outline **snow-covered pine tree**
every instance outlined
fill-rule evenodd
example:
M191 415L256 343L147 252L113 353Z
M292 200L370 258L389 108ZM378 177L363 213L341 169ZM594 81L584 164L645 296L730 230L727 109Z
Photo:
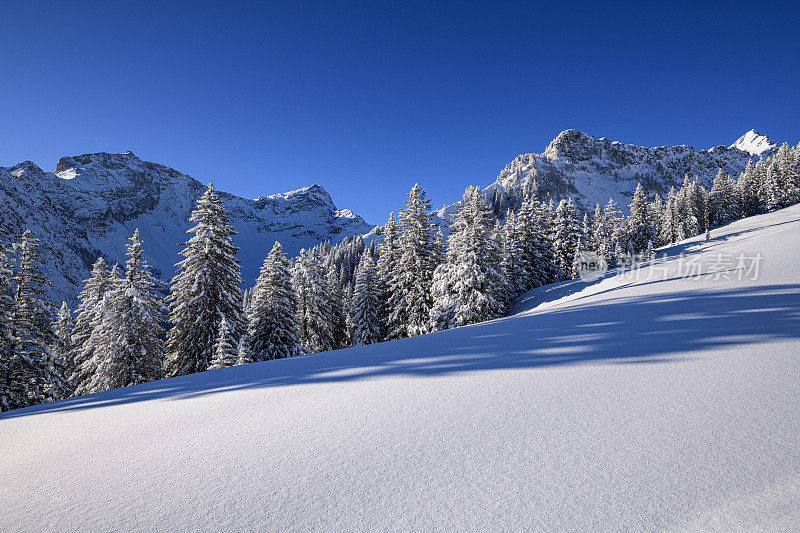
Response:
M240 338L237 349L237 355L235 365L237 366L253 362L252 354L248 340L246 335L242 335Z
M638 183L630 205L630 215L628 219L628 237L630 250L634 254L639 254L644 251L648 241L652 240L652 228L648 211L648 207L647 194L641 184L642 183Z
M223 318L227 321L232 341L236 345L244 327L242 312L243 291L240 287L242 282L239 263L236 257L238 249L233 243L232 237L235 232L219 196L210 183L189 219L196 224L189 232L194 234L185 245L181 254L185 258L177 264L177 272L171 283L171 290L168 300L172 327L167 334L166 353L166 376L182 375L207 370L213 355L219 324Z
M664 213L665 205L660 195L656 194L653 200L648 205L648 214L651 225L651 241L655 243L660 243L660 237L662 233L662 225L664 218Z
M113 281L109 269L101 256L94 264L89 279L84 281L84 287L78 298L79 302L76 312L76 318L72 336L73 350L70 360L70 380L74 390L78 390L93 374L94 368L88 363L93 355L93 346L89 346L88 342L94 329L101 323L104 306L104 297L112 285Z
M13 351L13 328L12 321L14 304L11 279L13 274L8 256L8 252L2 242L0 242L0 411L12 409L14 405L10 383L10 374Z
M601 253L605 258L610 268L616 266L618 257L617 248L623 236L623 219L621 212L613 198L610 198L604 209L603 219L605 224L604 237L606 239Z
M334 349L333 333L329 322L330 312L328 305L327 282L324 268L319 264L318 259L304 250L300 257L295 260L292 270L292 282L297 298L296 315L299 338L303 353L310 354Z
M660 223L661 231L659 237L660 242L664 244L669 244L680 240L678 236L679 230L677 215L677 193L672 187L668 194L662 213L662 217Z
M770 160L766 167L764 182L763 189L762 187L763 208L765 212L770 212L778 209L781 205L781 195L778 172L771 159Z
M342 287L333 265L329 264L326 269L327 289L326 293L328 300L327 308L329 313L329 321L333 343L332 349L338 349L348 346L350 342L349 335L349 330L347 326L346 307L346 299L345 292Z
M280 243L276 241L264 262L252 293L250 312L248 316L248 336L250 353L243 356L246 360L248 355L255 361L289 357L299 355L301 348L298 335L296 312L297 300L288 261Z
M583 241L580 237L576 242L576 247L573 254L573 261L570 274L572 279L576 279L580 276L583 256L584 249L583 245Z
M399 238L400 228L392 212L383 228L383 241L378 249L377 272L381 306L379 312L379 319L382 330L382 338L386 339L389 333L388 320L391 310L390 302L394 284L394 277L397 270L397 265L399 258Z
M506 301L507 303L530 287L529 270L526 262L529 258L523 237L523 233L515 211L508 211L505 222L501 230L502 260L502 267L507 284L508 290Z
M163 376L163 329L161 325L162 301L155 293L158 283L153 276L143 254L138 228L126 244L127 258L124 275L117 281L107 295L105 316L92 335L96 344L91 365L96 369L93 374L78 392L82 394L97 392L155 381Z
M760 212L759 191L759 186L756 174L755 166L750 159L746 167L739 177L737 184L737 189L738 201L740 208L740 216L745 217L756 215Z
M63 374L63 368L54 360L51 349L55 336L51 325L52 307L47 299L46 289L51 284L43 275L41 269L42 264L39 254L39 241L27 229L14 247L18 259L13 279L14 300L12 320L13 335L9 377L12 408L23 407L62 397L68 393L68 383Z
M723 175L721 168L715 177L712 188L709 192L708 205L708 211L709 221L712 226L720 226L737 219L740 215L741 209L738 203L738 196L735 183L729 178Z
M351 321L353 328L353 346L372 344L382 340L382 326L379 321L379 315L381 303L379 299L380 295L379 290L377 269L375 263L369 253L365 251L359 263L356 279L356 284L352 299L351 312Z
M222 318L218 329L218 333L215 342L214 355L211 360L209 365L208 370L212 370L235 366L237 362L237 351L231 339L231 333L226 319Z
M505 295L506 285L500 265L501 250L493 235L494 222L491 207L479 187L469 187L465 192L452 223L452 231L448 244L447 262L436 268L432 288L433 305L430 314L436 329L442 330L493 319L501 316L505 310Z
M415 184L409 193L409 197L400 213L401 234L398 240L399 255L393 278L389 305L391 309L388 317L389 339L409 337L427 333L431 330L430 313L432 302L430 289L435 265L435 226L431 223L433 212L426 190Z
M559 204L555 214L553 233L553 249L561 277L568 280L571 276L574 254L579 236L580 228L574 206L570 197L569 201L562 199Z
M70 376L74 368L72 360L73 350L72 334L74 326L71 312L66 302L64 301L53 324L53 328L55 335L53 346L51 348L53 359L57 366L61 367L63 376ZM64 398L68 396L72 393L72 384L65 378L65 385L67 388Z

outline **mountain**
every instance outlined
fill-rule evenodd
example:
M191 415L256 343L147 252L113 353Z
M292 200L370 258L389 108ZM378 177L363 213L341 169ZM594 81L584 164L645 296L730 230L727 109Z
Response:
M768 136L761 134L752 128L729 147L734 148L750 153L751 155L760 156L766 152L769 153L777 149L778 145L770 140Z
M538 191L541 198L552 197L556 200L572 196L584 209L591 210L597 202L604 206L612 197L625 212L638 182L650 191L665 195L671 187L679 187L685 176L696 177L708 187L720 168L726 174L737 177L751 159L772 155L779 146L752 129L729 147L719 146L706 150L699 150L687 145L649 148L596 137L571 128L560 133L541 154L530 153L519 155L501 171L494 182L485 189L491 198L497 193L500 202L513 205L513 197L520 198L526 186ZM449 206L438 212L443 219L450 219L456 206Z
M178 171L159 164L143 161L131 152L120 154L99 153L60 158L54 172L46 172L29 161L7 168L0 167L0 229L15 236L28 227L42 242L42 253L47 275L53 282L51 295L57 303L63 299L72 303L93 262L101 255L113 262L123 262L126 239L139 227L146 256L162 279L168 281L174 272L174 265L179 259L177 244L186 241L190 213L206 185ZM301 248L311 246L327 239L338 241L345 237L367 233L374 228L350 210L337 209L327 191L318 184L291 192L250 199L220 192L238 234L233 239L241 249L239 254L246 283L252 283L262 262L275 240L279 240L289 255L297 254Z
M0 531L110 530L119 531L229 530L434 531L794 531L800 521L800 417L796 416L800 405L800 268L800 204L783 210L738 221L660 251L665 257L638 272L546 286L524 294L509 317L409 339L212 371L45 404L0 415L0 477L4 483ZM740 253L748 270L760 255L760 267L748 273L736 267ZM686 278L686 260L700 268L701 277Z

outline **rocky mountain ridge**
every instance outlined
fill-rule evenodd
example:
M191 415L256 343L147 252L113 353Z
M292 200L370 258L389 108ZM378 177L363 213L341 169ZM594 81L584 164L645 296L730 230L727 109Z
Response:
M126 239L139 228L146 256L161 279L168 282L179 259L177 244L186 240L190 213L206 186L188 175L160 164L143 161L131 152L120 154L98 153L60 158L54 172L46 172L30 161L0 169L0 230L7 235L17 235L27 227L42 241L42 255L48 277L53 281L52 300L73 302L92 263L100 254L112 262L123 262ZM294 191L251 199L220 192L238 234L233 238L241 250L239 254L245 283L252 284L261 263L275 240L279 240L290 255L327 239L338 241L345 237L369 232L373 227L351 211L337 208L327 191L318 184Z

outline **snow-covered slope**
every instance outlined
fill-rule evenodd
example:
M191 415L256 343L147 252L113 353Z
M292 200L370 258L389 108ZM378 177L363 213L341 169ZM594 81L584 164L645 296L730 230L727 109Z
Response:
M665 195L671 187L679 187L687 174L692 178L696 177L708 187L719 170L736 178L750 159L769 156L779 147L768 138L751 130L730 147L719 146L706 150L699 150L687 145L650 148L597 138L578 130L570 129L562 132L550 143L542 154L521 154L504 168L493 183L486 188L491 199L495 189L502 195L508 196L521 193L529 182L535 182L541 198L552 197L556 199L572 197L585 209L591 210L597 202L604 206L611 197L626 212L637 183L641 182L649 191ZM456 206L448 206L439 211L439 216L447 220L455 213Z
M165 280L169 280L179 257L177 243L186 241L186 230L190 228L189 215L205 186L193 178L165 166L143 161L129 151L123 154L102 153L60 158L55 173L45 172L29 161L7 168L0 167L0 227L15 235L28 227L42 242L47 274L54 283L52 294L55 301L76 298L81 280L86 278L91 265L100 253L112 261L123 261L125 240L139 227L146 255ZM245 281L251 283L257 274L258 268L275 240L279 240L288 254L294 255L303 247L312 246L326 239L337 241L345 237L369 232L373 227L351 211L337 209L327 191L317 184L300 190L250 200L224 193L222 196L238 234L234 240L241 248L240 257Z
M800 205L777 212L739 221L712 231L710 242L696 238L664 250L670 257L632 279L611 276L592 282L577 281L537 289L521 298L513 317L401 341L203 373L6 413L0 417L0 530L90 530L438 530L741 530L792 531L800 521L800 286ZM720 274L686 279L691 263ZM759 273L736 270L740 253L748 268L760 253Z

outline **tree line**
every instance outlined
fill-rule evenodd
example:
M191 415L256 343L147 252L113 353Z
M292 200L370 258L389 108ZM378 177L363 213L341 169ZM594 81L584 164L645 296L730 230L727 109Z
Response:
M611 268L632 254L651 258L654 248L697 235L736 219L800 203L800 149L783 145L773 157L749 164L736 180L719 172L710 190L686 176L680 188L670 190L665 198L650 194L639 184L633 194L626 218L613 200L586 213L569 198L555 202L538 197L535 186L526 188L521 201L498 212L495 193L490 200L479 187L467 187L445 237L424 188L414 185L397 217L391 214L380 232L383 240L366 243L360 235L335 245L325 242L289 259L277 241L265 258L254 286L243 292L234 229L220 197L210 184L189 219L194 223L165 298L144 256L138 229L128 241L126 264L109 266L101 256L96 260L79 296L74 313L64 304L56 311L45 295L49 282L42 274L38 240L27 230L11 246L0 241L0 409L5 410L192 373L415 336L502 317L519 294L539 286L577 277L581 253L588 250L602 257Z

